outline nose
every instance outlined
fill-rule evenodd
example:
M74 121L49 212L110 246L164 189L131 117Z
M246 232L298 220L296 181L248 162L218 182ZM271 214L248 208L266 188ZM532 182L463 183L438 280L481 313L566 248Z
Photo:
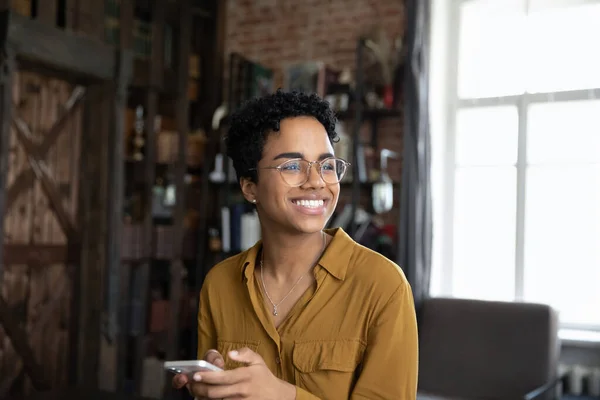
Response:
M307 181L302 186L306 188L321 188L325 186L325 183L322 178L320 172L320 165L317 161L309 164L307 172Z

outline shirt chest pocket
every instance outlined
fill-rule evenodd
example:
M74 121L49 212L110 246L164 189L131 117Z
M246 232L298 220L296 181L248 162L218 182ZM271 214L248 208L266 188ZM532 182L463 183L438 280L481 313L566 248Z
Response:
M361 340L333 340L325 341L295 342L293 353L293 361L296 384L316 396L330 400L339 399L348 399L356 378L355 373L362 360L365 346Z
M244 364L236 361L231 360L228 356L228 352L235 350L239 350L246 347L255 352L257 352L260 343L257 341L230 341L218 340L217 345L217 349L223 357L225 361L225 369L227 370L234 369L239 367L244 366Z

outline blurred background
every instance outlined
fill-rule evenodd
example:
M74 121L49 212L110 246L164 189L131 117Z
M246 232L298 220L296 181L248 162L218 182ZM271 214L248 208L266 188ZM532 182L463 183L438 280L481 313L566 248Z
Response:
M336 155L353 163L342 184L340 203L328 227L343 227L355 240L400 264L411 283L420 324L420 399L600 398L600 54L595 43L600 37L600 0L5 0L0 2L0 161L0 238L0 398L62 398L68 394L92 398L182 398L188 395L170 389L170 375L163 372L163 360L196 359L197 297L206 274L214 264L253 245L261 237L257 215L243 200L222 143L231 113L248 99L282 89L316 93L330 102L338 117Z

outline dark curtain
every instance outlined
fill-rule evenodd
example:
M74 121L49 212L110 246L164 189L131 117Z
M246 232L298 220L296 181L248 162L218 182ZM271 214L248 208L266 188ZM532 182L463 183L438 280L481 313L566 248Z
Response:
M429 84L429 54L430 0L406 0L406 11L407 29L405 37L406 55L404 66L402 87L404 124L403 155L398 244L399 253L397 262L403 269L412 287L417 311L429 292L432 245L432 215L430 171L431 158L429 120L429 100L428 96Z

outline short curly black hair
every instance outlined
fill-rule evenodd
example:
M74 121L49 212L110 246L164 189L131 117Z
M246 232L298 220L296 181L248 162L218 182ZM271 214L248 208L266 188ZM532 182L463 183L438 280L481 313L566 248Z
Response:
M290 117L309 116L318 120L324 127L331 143L336 143L339 139L335 130L337 119L328 102L324 100L315 94L307 94L300 92L278 90L274 93L260 98L255 98L244 103L242 107L232 114L230 121L230 125L226 139L226 148L227 154L232 160L239 181L242 177L251 179L255 183L258 179L255 169L262 157L263 149L269 135L280 130L280 121Z

